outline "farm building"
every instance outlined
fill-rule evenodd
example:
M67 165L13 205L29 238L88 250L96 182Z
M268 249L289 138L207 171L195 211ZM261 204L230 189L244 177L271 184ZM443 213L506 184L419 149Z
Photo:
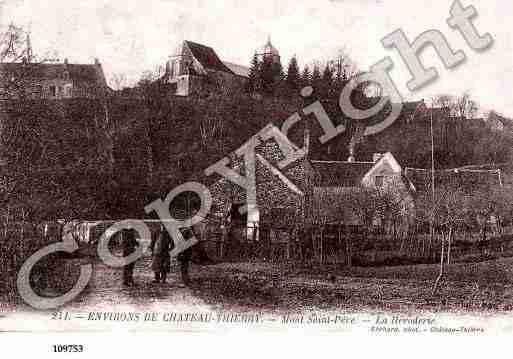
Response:
M303 150L292 144L274 125L269 125L262 132L261 138L265 138L255 149L256 169L255 173L256 203L248 207L248 211L237 218L238 222L249 228L258 227L270 227L292 231L295 226L314 225L321 223L351 224L361 225L361 221L357 220L353 209L346 202L346 194L351 193L358 193L366 188L393 194L401 204L402 212L405 216L413 210L413 199L410 193L410 184L403 175L403 170L391 153L376 155L373 162L339 161L319 161L309 159L307 149L302 157L283 167L279 164L286 160L281 148L285 143L295 151ZM214 200L213 214L219 218L234 217L234 208L242 208L246 202L246 190L225 178L219 178L210 187ZM244 166L239 149L229 156L232 168L239 173ZM305 150L310 147L305 142Z

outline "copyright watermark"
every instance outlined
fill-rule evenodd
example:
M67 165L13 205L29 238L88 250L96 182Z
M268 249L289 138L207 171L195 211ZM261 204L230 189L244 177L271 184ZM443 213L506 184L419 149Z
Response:
M288 138L289 131L299 123L313 117L321 129L323 133L318 139L323 145L346 131L346 124L335 125L320 101L315 101L289 117L283 124L281 130L269 124L251 138L234 153L244 164L244 175L237 169L230 165L234 161L226 157L204 170L206 176L218 175L225 180L245 190L246 204L240 210L250 212L257 207L256 174L256 166L258 162L279 174L283 181L288 181L281 171L286 167L304 158L307 153L307 148L297 148ZM400 116L403 108L403 99L390 75L394 63L390 57L385 57L370 67L369 71L356 76L343 89L339 98L339 107L347 119L361 121L370 119L383 111L389 102L392 107L382 121L366 126L364 136L377 134L392 125ZM205 185L195 182L190 182L177 187L168 194L164 200L160 199L149 204L144 208L147 214L155 212L173 240L175 246L170 255L175 256L197 243L198 239L194 236L186 241L180 230L184 228L189 228L201 222L210 212L213 200L211 192ZM398 29L384 37L381 42L385 48L396 48L412 77L406 85L412 91L422 88L438 78L438 71L432 67L426 69L420 59L420 53L429 45L433 47L446 68L456 68L466 60L466 54L461 50L454 51L441 31L433 29L425 31L412 41L408 39L402 30ZM41 297L31 288L30 277L31 270L43 258L55 252L73 253L78 249L78 245L73 238L65 237L63 241L43 248L29 258L24 264L18 274L17 283L18 292L26 303L37 309L50 309L59 307L72 300L84 290L92 277L92 264L81 265L79 278L71 290L61 296L54 298ZM458 31L472 50L479 53L488 49L493 45L493 37L489 34L480 35L472 21L478 14L473 6L463 7L459 0L455 0L452 4L447 24L452 29ZM140 259L143 254L140 248L127 257L119 257L110 252L109 245L112 236L121 230L134 229L142 239L151 237L150 228L142 220L129 220L116 223L107 229L100 239L97 250L100 260L112 267L123 267ZM175 197L184 192L196 193L201 202L200 209L191 219L175 219L170 212L170 204ZM351 95L358 85L372 83L380 86L382 95L378 103L367 109L359 109L351 102ZM277 143L284 158L276 164L277 168L272 165L261 155L256 153L256 147L271 139ZM314 93L312 87L305 87L301 92L301 96L308 98Z

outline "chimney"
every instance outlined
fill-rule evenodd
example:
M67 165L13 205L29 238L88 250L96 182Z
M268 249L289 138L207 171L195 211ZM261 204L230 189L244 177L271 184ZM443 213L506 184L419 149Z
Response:
M94 58L94 64L98 66L101 65L101 64L98 58Z
M68 58L65 58L64 61L64 65L68 65Z

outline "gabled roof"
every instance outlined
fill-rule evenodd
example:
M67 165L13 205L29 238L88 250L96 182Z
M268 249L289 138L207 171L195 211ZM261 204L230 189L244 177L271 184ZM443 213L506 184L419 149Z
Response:
M184 43L189 49L194 57L205 69L225 72L233 74L234 72L223 63L220 59L216 53L212 48L201 44L186 40Z
M35 64L13 63L0 63L0 72L2 76L17 75L24 73L34 79L41 80L48 80L60 78L67 72L72 81L89 83L99 85L106 85L105 79L101 74L102 71L99 71L96 64Z
M277 178L289 188L293 193L302 194L304 184L302 180L294 170L298 167L302 165L301 156L289 163L282 163L282 161L288 162L280 148L280 144L286 143L294 153L301 153L301 150L284 135L279 128L272 124L268 124L237 149L231 152L226 156L230 161L230 166L237 172L242 173L244 168L243 156L245 148L251 145L256 138L260 143L255 149L255 153L257 162L267 169L271 174ZM216 174L201 175L193 180L212 185L220 181L226 181L226 179Z
M380 168L385 162L389 165L394 173L401 174L402 168L391 153L387 152L376 162L353 162L331 161L310 161L311 165L315 172L315 176L314 185L318 187L357 187L361 185Z
M353 162L331 161L310 161L311 165L315 172L315 186L322 187L356 187L360 185L364 177L374 166L374 162Z

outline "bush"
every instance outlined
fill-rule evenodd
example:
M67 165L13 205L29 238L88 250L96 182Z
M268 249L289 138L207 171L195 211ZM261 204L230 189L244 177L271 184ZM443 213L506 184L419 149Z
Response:
M0 279L0 301L9 304L15 305L20 303L21 299L18 294L17 285L17 274L27 259L35 253L46 246L59 240L58 238L48 238L43 236L40 226L28 224L18 224L7 229L3 228L0 235L0 240L2 243L2 250L0 254L0 268L4 274ZM36 293L42 296L57 296L61 293L64 293L71 288L78 278L80 268L67 261L63 253L53 253L46 257L36 264L31 273L30 279L32 286Z

